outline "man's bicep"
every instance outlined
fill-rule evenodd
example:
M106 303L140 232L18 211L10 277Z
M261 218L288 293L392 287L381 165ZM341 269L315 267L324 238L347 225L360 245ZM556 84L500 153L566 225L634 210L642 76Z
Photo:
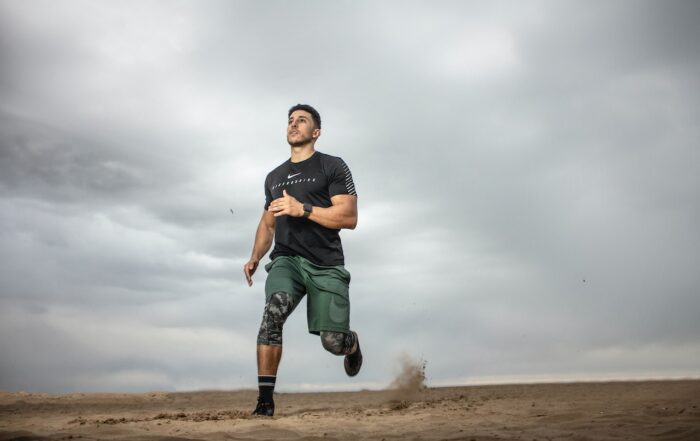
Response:
M340 194L331 197L331 202L333 206L341 206L350 213L355 214L357 211L357 196L344 194Z

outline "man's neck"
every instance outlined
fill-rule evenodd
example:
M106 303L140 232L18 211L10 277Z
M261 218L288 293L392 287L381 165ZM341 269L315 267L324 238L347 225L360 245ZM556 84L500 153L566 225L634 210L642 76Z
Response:
M314 144L310 143L299 146L291 146L291 162L295 163L303 161L307 159L313 155L315 151Z

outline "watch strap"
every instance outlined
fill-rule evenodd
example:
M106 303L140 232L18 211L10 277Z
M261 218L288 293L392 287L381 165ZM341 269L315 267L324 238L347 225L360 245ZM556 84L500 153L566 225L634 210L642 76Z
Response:
M311 214L313 206L309 203L304 203L303 205L304 213L303 217L309 217L310 213Z

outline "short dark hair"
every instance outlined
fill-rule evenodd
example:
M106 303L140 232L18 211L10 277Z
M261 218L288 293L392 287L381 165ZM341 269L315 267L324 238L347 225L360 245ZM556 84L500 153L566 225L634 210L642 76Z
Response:
M320 115L316 109L311 106L307 104L297 104L290 108L288 112L288 117L290 117L293 112L298 110L302 110L307 112L311 114L313 120L316 128L321 129L321 119Z

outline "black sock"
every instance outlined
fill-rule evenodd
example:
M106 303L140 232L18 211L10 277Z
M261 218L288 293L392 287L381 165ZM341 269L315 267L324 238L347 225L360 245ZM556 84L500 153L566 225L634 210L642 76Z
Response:
M271 402L273 397L274 387L275 389L276 376L272 375L258 375L259 394L262 400L267 403Z

